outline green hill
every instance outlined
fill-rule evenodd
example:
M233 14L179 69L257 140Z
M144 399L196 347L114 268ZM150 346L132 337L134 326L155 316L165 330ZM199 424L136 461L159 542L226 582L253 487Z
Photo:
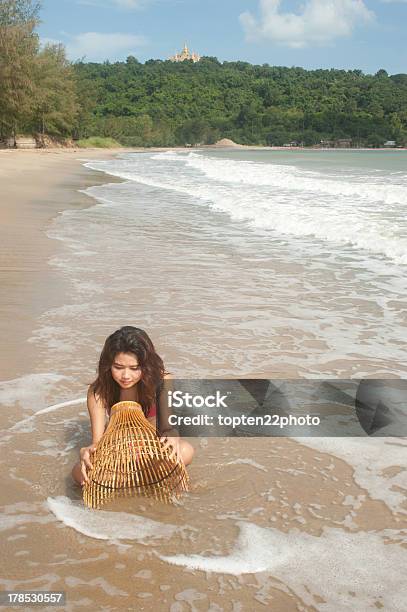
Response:
M292 141L312 145L324 140L351 139L353 145L381 146L385 141L394 140L399 146L407 143L407 74L389 76L383 69L375 75L365 75L359 70L311 70L264 65L254 65L244 62L220 62L215 58L204 57L199 63L150 60L143 65L131 56L125 62L97 64L93 63L76 63L73 69L77 78L81 111L77 127L79 137L98 136L112 137L128 146L166 146L203 143L210 144L221 138L229 138L241 144L280 145Z

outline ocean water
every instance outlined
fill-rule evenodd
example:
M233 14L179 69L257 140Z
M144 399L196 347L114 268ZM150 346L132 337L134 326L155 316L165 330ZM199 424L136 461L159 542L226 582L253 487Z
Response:
M88 167L120 177L124 182L87 189L96 204L85 210L64 212L48 234L64 243L65 253L52 261L71 282L74 297L64 308L47 312L34 340L68 352L73 349L71 328L79 318L86 323L86 343L91 330L114 328L118 324L136 320L158 337L169 365L181 376L270 375L276 377L322 377L403 376L407 370L405 357L407 276L407 154L403 152L335 152L207 151L124 154L112 161L87 162Z
M151 335L169 370L177 377L256 377L295 378L406 377L407 154L403 152L206 150L126 153L110 161L82 160L90 168L106 173L106 184L88 189L89 207L63 212L50 225L47 236L56 241L56 254L49 263L67 288L60 305L41 313L30 341L38 356L31 372L0 385L0 402L10 428L0 434L4 483L1 527L8 568L0 582L3 589L67 590L69 611L84 608L126 609L130 602L141 609L194 610L247 610L402 610L407 594L400 570L405 564L406 471L405 467L406 439L396 438L195 439L196 456L190 470L192 489L175 508L140 499L96 512L84 508L69 475L80 446L90 442L89 421L84 398L106 336L124 323L144 327ZM110 184L109 174L124 180Z

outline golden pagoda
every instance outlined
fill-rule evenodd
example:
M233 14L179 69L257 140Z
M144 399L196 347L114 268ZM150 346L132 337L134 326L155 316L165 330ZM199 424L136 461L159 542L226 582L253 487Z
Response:
M176 53L175 55L170 57L170 61L177 62L182 62L187 60L191 60L195 63L200 61L201 57L201 56L194 52L191 53L188 48L187 44L185 42L183 49L180 53Z

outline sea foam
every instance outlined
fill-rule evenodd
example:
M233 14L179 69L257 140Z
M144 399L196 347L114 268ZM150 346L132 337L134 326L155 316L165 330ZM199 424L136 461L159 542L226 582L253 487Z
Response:
M216 158L206 154L169 152L152 155L140 154L128 154L109 162L90 162L85 165L91 168L101 170L125 179L191 196L194 202L204 204L229 215L232 220L247 222L253 229L269 230L280 236L313 239L338 245L350 245L367 252L387 257L398 264L407 264L407 230L405 222L405 214L407 198L407 174L399 176L397 185L392 176L365 171L343 173L339 169L329 174L317 171L311 171L292 165Z
M55 373L50 372L48 373L35 373L22 376L16 379L0 382L0 405L10 406L16 403L22 404L26 408L34 408L40 405L44 405L56 384L64 380L68 380L68 377Z
M75 503L63 495L55 498L48 497L47 502L48 507L58 520L82 534L92 538L106 540L119 540L126 539L135 540L146 545L153 540L167 539L184 529L173 525L166 524L152 520L147 517L120 512L111 512L104 510L95 511L84 507L82 502Z
M407 594L407 586L399 570L405 562L405 552L401 545L405 539L396 531L347 533L339 529L325 528L319 538L293 528L288 534L272 528L263 528L248 522L239 522L240 533L232 551L224 556L188 555L159 556L163 561L180 566L201 571L236 575L269 572L276 580L273 586L284 589L283 583L307 604L323 612L335 612L339 610L375 610L379 607L394 612L403 610ZM394 538L397 543L388 543Z
M371 498L383 501L392 512L407 515L407 510L405 506L406 498L404 492L407 488L407 472L405 466L407 443L405 438L344 438L322 437L302 437L300 438L292 438L302 445L330 454L345 461L354 469L354 480L361 487L367 490ZM385 472L390 468L397 468L395 474L390 475Z

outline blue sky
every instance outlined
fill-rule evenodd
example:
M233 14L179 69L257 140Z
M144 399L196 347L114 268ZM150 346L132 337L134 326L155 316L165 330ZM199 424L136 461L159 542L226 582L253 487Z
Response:
M407 0L77 0L42 0L40 35L42 40L64 42L71 60L85 57L87 61L122 60L132 54L142 62L151 58L166 59L187 42L191 49L203 55L217 56L221 61L244 60L252 63L315 68L359 68L372 74L382 67L392 74L407 71L407 46L406 42L407 18Z

